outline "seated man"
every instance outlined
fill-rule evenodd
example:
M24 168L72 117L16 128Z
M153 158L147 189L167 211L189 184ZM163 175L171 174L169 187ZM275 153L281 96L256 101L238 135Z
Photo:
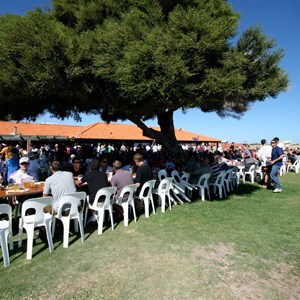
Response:
M107 175L99 170L99 168L100 164L98 159L93 159L90 163L90 167L91 171L87 173L80 179L78 179L79 185L81 188L83 183L87 183L87 185L89 193L89 204L93 204L96 195L99 189L110 186L109 185L109 181L108 183ZM92 222L96 222L96 216L93 212L88 219L88 223ZM104 202L102 201L104 200L101 201L101 197L98 202Z
M134 183L131 173L129 171L125 170L122 169L122 165L121 161L116 160L113 164L114 175L112 176L111 183L112 187L117 187L116 199L117 198L120 196L122 189L126 186Z
M138 188L137 187L136 195L138 195L144 183L152 179L153 179L153 175L151 167L144 162L142 154L136 153L133 158L137 168L136 176L134 181Z
M132 176L130 172L122 169L122 165L121 161L116 160L113 164L114 175L112 176L111 183L112 186L117 188L116 199L118 199L121 193L122 189L126 186L134 183ZM118 217L122 217L123 213L123 207L117 204L114 204L114 207L118 215Z
M28 182L36 180L37 180L34 173L33 175L28 169L29 165L29 160L27 157L23 157L19 160L19 164L20 168L18 170L11 174L9 178L8 179L9 183L16 183L20 185L23 185L24 182Z
M60 161L53 161L50 167L50 169L53 174L47 178L45 182L43 195L48 197L51 193L54 198L53 208L50 206L45 207L44 212L52 213L52 209L54 214L58 212L59 202L60 198L66 194L76 192L75 181L74 183L73 173L65 171L61 171L62 169Z
M82 166L81 167L81 162L80 158L79 158L75 156L75 157L72 158L72 163L68 169L68 171L72 173L74 177L75 176L82 175L83 177L84 173L84 170Z

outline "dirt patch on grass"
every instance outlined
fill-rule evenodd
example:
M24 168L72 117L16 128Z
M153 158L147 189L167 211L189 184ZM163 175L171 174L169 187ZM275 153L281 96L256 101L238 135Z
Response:
M215 282L216 293L206 295L215 299L219 297L222 299L230 298L239 299L300 299L300 277L293 273L293 266L286 264L273 261L265 261L246 254L242 255L236 252L232 244L218 244L207 247L199 246L192 250L196 259L200 260L203 268L204 276L208 284Z

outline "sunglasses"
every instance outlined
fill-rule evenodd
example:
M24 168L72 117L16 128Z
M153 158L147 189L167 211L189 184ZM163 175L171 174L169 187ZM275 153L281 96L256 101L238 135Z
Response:
M28 163L24 162L19 165L28 165Z

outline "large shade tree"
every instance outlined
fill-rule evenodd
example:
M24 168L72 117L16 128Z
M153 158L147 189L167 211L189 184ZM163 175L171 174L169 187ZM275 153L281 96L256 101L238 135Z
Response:
M44 10L38 9L23 16L6 15L0 18L0 119L33 120L39 115L47 111L57 118L73 117L80 121L79 113L99 114L104 121L130 120L142 129L145 136L158 140L170 150L176 152L178 148L174 130L173 113L180 109L185 111L191 108L198 108L205 112L215 112L221 116L229 116L240 117L256 101L263 101L268 97L275 97L287 88L288 80L286 75L279 65L284 50L277 48L275 41L263 34L261 28L253 26L238 36L239 16L225 0L125 0L121 1L107 0L52 0L52 9ZM156 118L160 128L160 132L147 127L144 121Z

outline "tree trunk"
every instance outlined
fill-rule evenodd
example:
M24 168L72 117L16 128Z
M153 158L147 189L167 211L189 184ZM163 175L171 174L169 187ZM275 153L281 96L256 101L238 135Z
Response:
M164 146L170 155L176 157L180 156L181 160L183 157L182 149L179 145L175 133L174 123L173 119L173 115L174 111L170 110L161 113L157 115L158 123L160 127L161 131L155 130L146 126L146 124L139 119L134 117L129 119L134 123L143 130L143 135L152 139L156 140Z

